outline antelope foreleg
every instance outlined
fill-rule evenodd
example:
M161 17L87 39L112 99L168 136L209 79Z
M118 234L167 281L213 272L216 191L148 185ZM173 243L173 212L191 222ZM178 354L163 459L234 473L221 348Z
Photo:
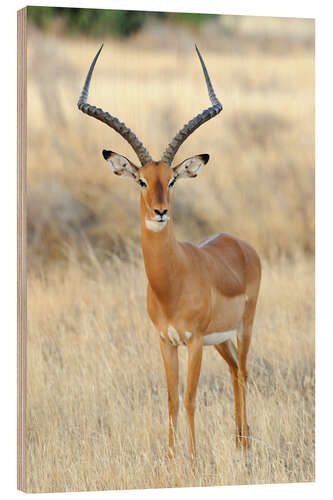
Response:
M197 388L200 374L203 344L202 337L193 337L192 341L188 345L188 369L185 402L185 407L187 415L189 427L189 446L191 461L195 458L196 451L195 432L194 413L195 415L195 401Z
M169 450L168 454L169 458L173 458L175 451L175 437L179 404L178 377L178 354L177 347L170 345L161 338L160 341L160 346L165 369L166 379L167 383L168 397L169 427Z

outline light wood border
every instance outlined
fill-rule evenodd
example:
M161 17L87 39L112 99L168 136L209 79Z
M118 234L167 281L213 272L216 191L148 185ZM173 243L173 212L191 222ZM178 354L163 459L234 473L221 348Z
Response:
M17 258L17 333L17 369L18 373L17 416L17 486L19 490L27 491L26 476L26 402L27 374L26 370L27 364L27 298L26 275L26 171L27 145L27 8L23 8L17 12L17 177L18 181L17 188L17 223L18 235Z

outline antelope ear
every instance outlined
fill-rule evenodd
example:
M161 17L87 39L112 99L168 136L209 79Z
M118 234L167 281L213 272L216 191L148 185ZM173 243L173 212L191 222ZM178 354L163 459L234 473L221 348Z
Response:
M209 154L200 154L185 160L181 163L173 168L173 170L177 178L192 178L197 177L198 174L204 166L208 162L209 158Z
M139 168L131 162L125 157L112 151L104 150L102 152L104 158L107 162L113 171L116 175L125 177L129 177L137 181L139 174Z

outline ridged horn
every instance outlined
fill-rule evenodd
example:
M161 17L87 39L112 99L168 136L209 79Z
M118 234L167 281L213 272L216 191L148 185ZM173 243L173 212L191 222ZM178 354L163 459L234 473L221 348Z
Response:
M82 112L99 120L111 127L117 132L130 144L140 160L142 166L151 161L152 159L149 153L146 149L141 141L137 137L124 123L120 122L118 118L114 117L107 112L105 112L100 108L98 108L87 103L90 82L95 65L98 58L103 47L103 43L93 60L86 78L77 106Z
M164 152L161 160L170 166L181 144L201 125L217 115L223 109L222 105L216 96L205 64L196 44L195 48L200 60L205 78L209 96L212 106L196 116L186 124L183 127L170 142Z

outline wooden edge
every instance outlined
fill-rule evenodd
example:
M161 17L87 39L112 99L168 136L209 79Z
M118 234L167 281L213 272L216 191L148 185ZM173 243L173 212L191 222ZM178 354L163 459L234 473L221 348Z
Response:
M17 405L17 489L27 491L26 466L26 401L27 395L26 391L27 385L27 307L26 266L26 170L27 144L27 7L17 11L17 180L17 227L18 233L17 242L17 326Z

